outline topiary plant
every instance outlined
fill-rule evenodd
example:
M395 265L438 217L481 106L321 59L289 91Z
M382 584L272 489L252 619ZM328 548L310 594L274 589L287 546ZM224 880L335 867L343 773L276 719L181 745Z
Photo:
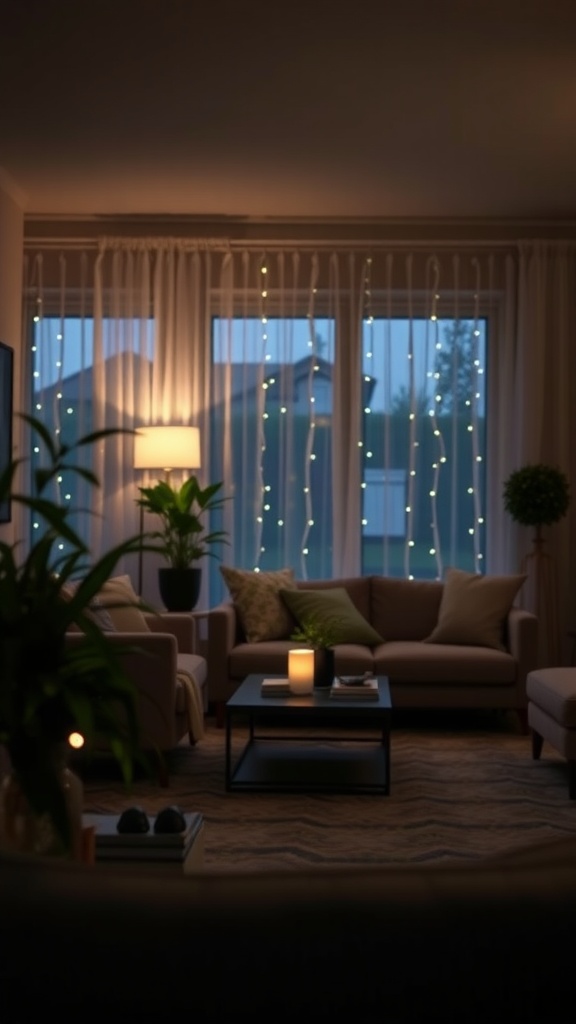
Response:
M541 463L526 465L511 473L504 485L504 506L515 521L523 525L537 527L539 532L542 526L554 524L567 513L570 502L570 491L568 479L564 473L556 467Z

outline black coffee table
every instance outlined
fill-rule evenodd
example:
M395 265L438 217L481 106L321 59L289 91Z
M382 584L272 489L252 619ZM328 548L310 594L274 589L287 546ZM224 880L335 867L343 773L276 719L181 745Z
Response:
M261 692L262 679L274 676L254 674L248 676L226 704L226 758L225 779L227 791L344 792L390 794L390 743L391 701L387 677L378 676L379 700L337 700L330 698L329 691L315 691L311 696L262 697ZM248 726L248 740L234 761L232 753L233 728L240 723Z

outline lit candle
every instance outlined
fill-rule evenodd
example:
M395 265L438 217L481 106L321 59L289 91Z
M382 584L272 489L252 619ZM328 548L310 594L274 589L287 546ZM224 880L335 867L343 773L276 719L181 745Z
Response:
M288 657L288 672L289 688L292 693L301 695L313 693L314 675L314 649L299 648L290 650Z

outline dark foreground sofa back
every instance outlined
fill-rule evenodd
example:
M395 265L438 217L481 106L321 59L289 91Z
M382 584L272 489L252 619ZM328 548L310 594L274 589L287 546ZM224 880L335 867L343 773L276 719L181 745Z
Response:
M167 879L145 874L128 877L95 868L0 857L0 994L3 1024L63 1015L72 1012L77 1020L172 1020L209 1021L294 1022L300 1019L398 1024L434 1021L481 1024L494 1018L512 1024L566 1024L573 1019L573 945L567 940L576 911L576 839L518 859L504 858L489 864L272 874L216 875Z

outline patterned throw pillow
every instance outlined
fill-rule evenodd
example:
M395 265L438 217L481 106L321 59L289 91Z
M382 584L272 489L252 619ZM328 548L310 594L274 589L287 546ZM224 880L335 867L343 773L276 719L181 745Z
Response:
M496 576L476 574L453 568L447 570L436 628L422 642L431 643L483 646L506 651L503 641L505 621L518 591L526 579L525 575Z
M259 572L243 570L220 566L220 571L229 590L247 640L251 643L268 640L289 638L294 626L294 622L279 593L281 589L296 589L293 569L284 569L275 571Z

